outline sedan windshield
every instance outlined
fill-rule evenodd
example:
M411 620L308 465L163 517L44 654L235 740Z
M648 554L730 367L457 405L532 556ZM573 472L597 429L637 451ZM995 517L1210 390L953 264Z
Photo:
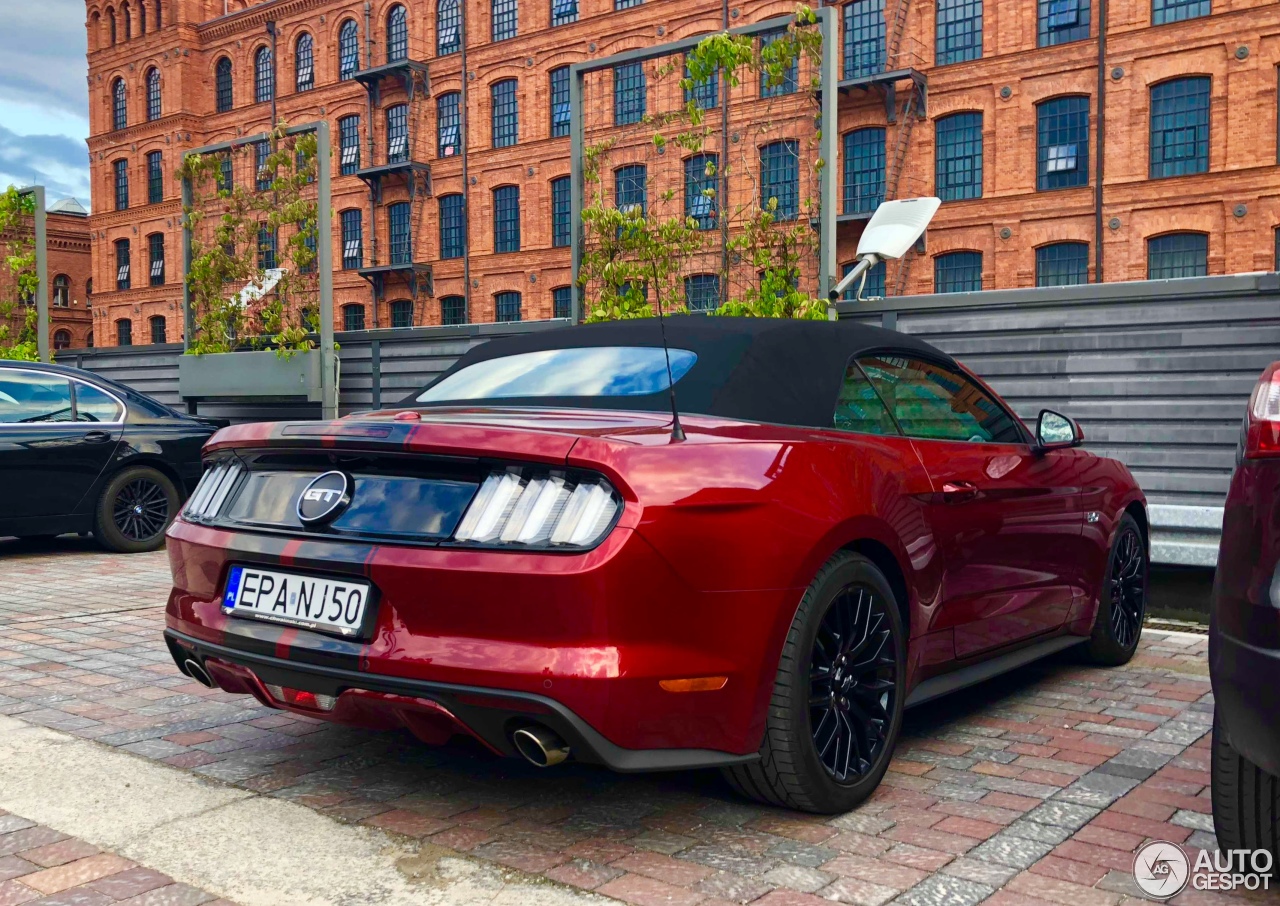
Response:
M645 396L665 391L669 387L666 355L661 347L582 347L538 351L479 361L445 377L417 396L418 403L437 403L509 398L582 397L626 397ZM683 349L670 349L671 382L678 382L692 367L697 359L696 353Z

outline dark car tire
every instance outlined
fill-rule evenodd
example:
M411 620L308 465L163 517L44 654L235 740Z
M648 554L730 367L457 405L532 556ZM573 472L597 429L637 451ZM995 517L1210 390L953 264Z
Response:
M123 470L111 478L101 492L95 511L94 534L99 544L111 551L123 553L136 553L156 550L163 546L166 530L179 510L180 496L172 480L156 469L146 466L135 466ZM143 508L143 512L130 517L122 511L130 503Z
M759 762L724 769L729 784L742 795L778 806L821 814L845 813L865 799L880 783L893 752L902 722L906 652L906 636L895 595L881 570L865 556L841 551L823 566L803 596L784 644L768 710ZM853 656L840 666L826 667L816 641L822 633L825 650L833 646L830 617L854 628L844 635L870 638L866 646L854 646ZM853 686L842 686L853 705L826 704L836 678L849 675L847 662L875 652L852 665L869 664ZM840 742L823 727L832 726L840 733L839 713L852 714L843 767L833 770L823 764L834 743L835 761L840 764ZM878 721L876 729L864 724L862 737L852 728L859 714ZM861 764L849 765L852 742L857 742ZM832 649L829 664L838 665L842 645ZM815 736L825 739L827 748L821 754ZM823 706L813 706L816 698L823 698ZM815 732L815 712L826 716L818 718Z
M1132 515L1126 513L1121 517L1108 557L1106 574L1099 595L1100 599L1091 636L1086 648L1087 657L1093 663L1102 666L1118 666L1127 663L1138 649L1148 597L1150 564L1148 547L1140 527Z
M1268 850L1272 856L1272 874L1280 863L1280 779L1268 773L1234 750L1228 742L1219 724L1214 722L1211 761L1211 786L1213 821L1220 850Z

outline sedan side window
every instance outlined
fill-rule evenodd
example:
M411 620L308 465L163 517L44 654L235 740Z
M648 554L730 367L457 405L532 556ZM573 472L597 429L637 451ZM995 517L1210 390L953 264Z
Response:
M0 424L11 424L72 421L72 412L70 385L67 379L37 372L6 369L0 372Z
M905 357L873 356L860 360L863 368L907 435L918 438L957 441L1026 444L1026 436L1006 410L964 374L930 362Z
M863 434L901 436L883 402L856 362L852 360L848 365L841 387L834 416L834 427L840 430Z
M113 398L96 387L82 383L76 383L76 420L82 422L119 422L123 420L123 407Z

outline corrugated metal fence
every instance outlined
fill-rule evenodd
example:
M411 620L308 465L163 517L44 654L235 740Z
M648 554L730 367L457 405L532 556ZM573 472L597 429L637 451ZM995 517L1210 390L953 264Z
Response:
M1262 368L1280 356L1280 273L898 298L858 305L841 303L841 315L915 334L956 356L993 384L1028 421L1049 407L1083 422L1091 449L1126 462L1149 495L1157 562L1202 565L1215 563L1222 506L1247 398ZM341 406L344 413L397 402L444 370L470 347L502 335L566 327L565 320L339 334ZM180 345L64 351L58 361L99 372L173 405L179 405L177 370ZM318 406L203 402L199 412L239 420L318 417Z

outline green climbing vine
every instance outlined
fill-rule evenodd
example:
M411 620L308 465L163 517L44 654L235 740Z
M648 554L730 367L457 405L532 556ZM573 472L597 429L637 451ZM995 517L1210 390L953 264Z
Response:
M234 181L237 157L254 160L255 150L252 144L237 146L230 151L186 156L177 175L192 186L192 203L184 209L192 234L190 268L186 277L195 314L195 335L189 339L189 352L196 355L272 347L282 359L315 347L311 338L315 317L318 206L306 188L316 180L318 141L313 133L290 135L282 121L270 136L270 151L247 185Z
M647 203L619 209L605 190L605 173L621 142L616 135L583 149L584 203L582 213L583 245L579 282L589 295L587 321L616 320L687 311L683 284L687 262L717 238L723 243L723 261L717 268L720 285L730 288L716 314L740 316L826 319L827 304L804 290L801 277L815 262L819 240L810 220L818 215L817 198L799 197L794 211L780 212L778 199L756 190L734 203L723 189L734 175L732 163L707 156L704 195L709 213L701 217L688 216L682 193L666 188ZM649 131L652 153L681 158L714 150L715 128L701 104L698 89L719 78L730 91L748 78L757 78L767 95L796 78L802 58L817 72L824 49L814 10L800 5L786 32L759 44L749 36L724 32L706 37L683 57L683 69L672 59L655 68L652 77L659 81L677 76L685 100L682 109L645 115L639 127ZM758 278L741 287L732 286L729 270L749 267ZM786 121L796 121L796 108L805 94L779 91L786 96ZM816 177L826 162L815 154L810 165ZM635 150L627 146L628 162ZM818 88L816 75L809 88Z
M0 196L0 254L4 255L0 268L0 359L37 360L37 311L34 301L39 283L36 267L36 249L31 221L35 213L35 196L20 193L16 187L10 186Z

